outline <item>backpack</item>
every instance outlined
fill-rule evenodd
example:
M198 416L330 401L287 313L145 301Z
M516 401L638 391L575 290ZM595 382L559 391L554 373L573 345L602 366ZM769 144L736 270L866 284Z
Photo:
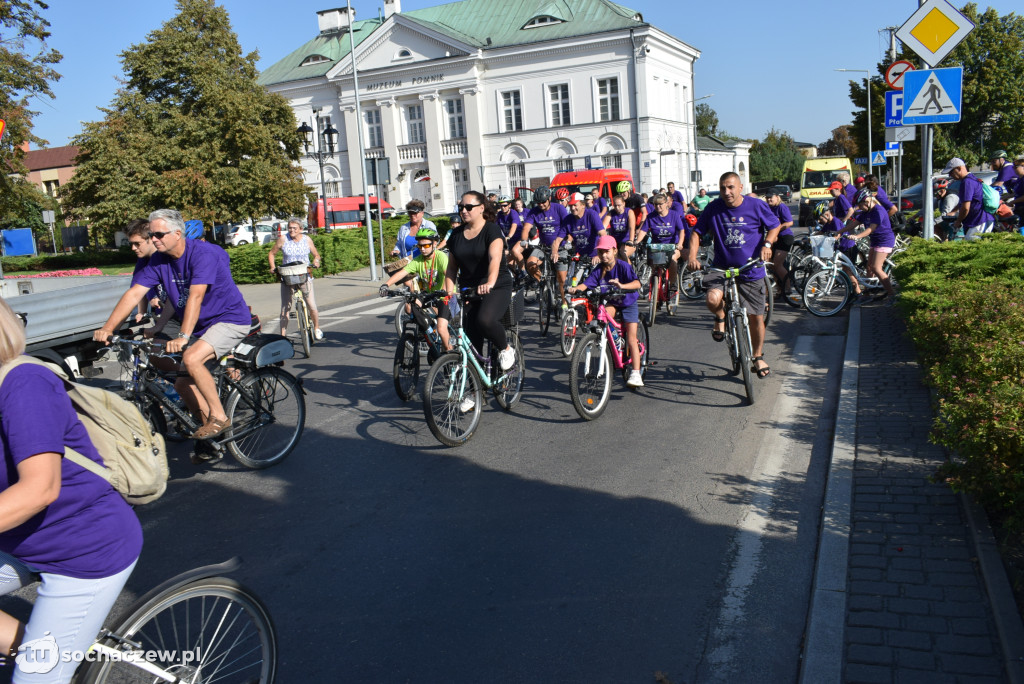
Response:
M983 210L987 213L994 214L998 211L1000 204L1000 194L994 187L982 181L981 184L983 196Z
M149 503L164 494L169 474L165 443L162 435L153 432L147 420L135 405L110 391L73 382L60 367L23 355L0 367L0 385L14 367L27 363L47 367L62 380L76 414L85 427L90 439L103 459L105 466L67 447L64 454L67 459L106 480L132 505Z

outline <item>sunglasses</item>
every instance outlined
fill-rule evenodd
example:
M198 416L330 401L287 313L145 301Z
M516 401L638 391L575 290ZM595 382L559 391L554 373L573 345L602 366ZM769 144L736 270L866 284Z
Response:
M421 249L431 248L435 247L433 242L427 242L425 243L418 243L418 247Z
M152 238L161 239L161 240L168 235L176 231L160 232L154 232L156 231L150 233Z
M510 205L510 203L501 203L500 206L503 207L509 207Z
M458 207L459 210L469 212L473 209L477 207L482 206L481 204L459 204Z
M129 245L133 248L138 248L145 244L145 241L129 241Z

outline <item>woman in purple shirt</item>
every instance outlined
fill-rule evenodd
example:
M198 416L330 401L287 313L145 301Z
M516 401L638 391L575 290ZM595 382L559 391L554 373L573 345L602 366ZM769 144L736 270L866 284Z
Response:
M874 194L875 198L882 206L886 211L890 217L896 214L898 209L891 201L884 189L880 185L877 176L870 174L865 179L865 185L868 190Z
M142 546L142 529L132 509L106 480L63 457L68 448L102 465L102 460L73 409L62 381L49 369L29 362L13 367L7 365L24 354L26 339L23 325L4 300L0 299L0 360L8 370L0 390L0 594L7 594L33 581L32 573L40 573L42 583L28 623L24 624L5 613L0 613L0 653L10 654L23 643L52 638L61 655L55 668L48 672L46 682L69 682L77 665L71 654L84 653L98 634L107 615L135 565ZM19 662L14 671L14 682L38 681L27 677Z
M667 196L659 193L653 197L653 204L656 212L649 215L639 232L637 240L641 242L646 234L651 234L651 244L676 244L676 249L672 255L669 265L669 282L675 284L677 280L678 261L682 253L687 231L680 214L670 211L670 203Z
M605 216L603 224L607 234L614 237L619 247L619 258L629 261L635 251L634 242L636 230L636 214L626 208L626 194L618 194L613 199L613 206Z
M890 278L885 272L883 266L888 254L892 252L895 245L895 236L890 223L888 214L877 200L866 190L860 190L857 196L857 206L863 213L855 217L847 227L851 233L860 226L866 226L862 232L849 235L854 241L869 235L870 251L868 259L868 273L875 276L885 289L885 293L875 298L880 301L887 299L891 301L895 294Z

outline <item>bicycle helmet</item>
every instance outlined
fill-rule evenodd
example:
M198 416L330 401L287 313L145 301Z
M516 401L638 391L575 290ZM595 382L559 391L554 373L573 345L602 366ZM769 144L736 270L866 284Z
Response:
M827 201L820 201L813 207L813 214L815 218L819 218L824 215L825 212L831 210L831 203Z
M550 188L546 187L540 187L535 191L533 196L533 200L536 204L540 204L551 200L551 193Z
M691 227L695 226L698 222L698 218L695 214L687 213L685 216L685 220L687 224Z
M933 185L934 189L944 189L948 188L949 183L947 179L943 178L939 178L934 181Z
M183 232L185 238L194 240L202 238L204 234L204 228L202 220L189 220L185 222L185 229Z
M501 204L511 203L513 198L506 194L501 194L498 199L498 203Z
M436 243L440 240L440 236L435 230L429 229L420 229L414 238L418 241L422 239L427 239L432 241Z
M556 190L555 194L555 198L559 201L563 201L569 198L570 194L568 189L564 187L561 187Z
M629 193L632 189L632 184L628 181L620 181L615 187L616 194Z
M859 204L868 198L872 197L872 193L866 189L861 189L856 193L855 198L855 204Z

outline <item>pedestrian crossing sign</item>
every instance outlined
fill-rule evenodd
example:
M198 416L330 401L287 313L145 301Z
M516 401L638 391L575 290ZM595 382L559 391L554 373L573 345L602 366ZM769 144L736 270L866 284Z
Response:
M872 166L884 166L888 163L882 151L874 151L872 158Z
M908 71L904 76L903 125L952 123L959 122L961 118L963 67L941 69Z

